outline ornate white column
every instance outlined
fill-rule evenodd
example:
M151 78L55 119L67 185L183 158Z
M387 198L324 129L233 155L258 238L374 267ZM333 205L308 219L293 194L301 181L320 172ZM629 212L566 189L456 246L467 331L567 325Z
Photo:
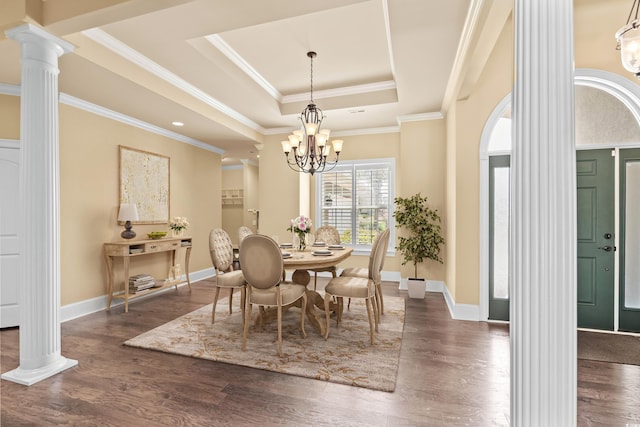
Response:
M21 142L20 209L24 219L20 236L22 257L20 267L21 286L19 294L20 308L20 367L1 375L4 379L27 385L35 383L76 365L77 361L61 357L60 318L60 273L59 190L58 57L73 50L72 45L31 24L25 24L5 32L7 36L19 42L21 46L22 81L21 86Z
M511 299L510 325L511 341L511 426L575 426L577 400L576 305L576 183L574 129L573 23L573 0L516 0L514 12L515 32L515 86L513 98L514 130L514 143L512 151L511 228L510 267Z

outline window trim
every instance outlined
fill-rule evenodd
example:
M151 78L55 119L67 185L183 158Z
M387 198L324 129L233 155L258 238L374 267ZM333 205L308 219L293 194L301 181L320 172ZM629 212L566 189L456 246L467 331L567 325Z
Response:
M396 158L373 158L375 159L355 160L341 160L336 167L326 173L335 172L347 167L351 168L369 165L381 166L382 165L387 166L389 170L389 215L388 226L390 230L390 238L386 253L387 256L395 256L395 219L394 215L395 211L395 205L394 201L396 192L395 184L396 166ZM316 221L313 223L316 228L322 226L321 220L322 216L322 174L318 174L314 180L315 192L314 198L315 208L315 215ZM354 245L348 244L355 249L352 254L357 255L370 256L372 245Z

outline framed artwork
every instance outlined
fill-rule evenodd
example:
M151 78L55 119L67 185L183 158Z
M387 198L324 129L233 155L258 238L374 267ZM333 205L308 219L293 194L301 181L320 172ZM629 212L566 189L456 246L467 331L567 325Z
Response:
M170 198L170 157L119 145L120 165L120 178L119 182L120 194L120 204L129 203L135 203L137 208L139 220L132 223L140 224L151 224L168 223L170 208L169 204Z

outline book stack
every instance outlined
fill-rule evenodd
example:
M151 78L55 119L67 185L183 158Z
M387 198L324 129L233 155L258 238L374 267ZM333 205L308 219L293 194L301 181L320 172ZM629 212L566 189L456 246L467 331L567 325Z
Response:
M129 292L135 293L151 288L155 286L155 281L153 277L147 274L139 274L134 276L129 277Z

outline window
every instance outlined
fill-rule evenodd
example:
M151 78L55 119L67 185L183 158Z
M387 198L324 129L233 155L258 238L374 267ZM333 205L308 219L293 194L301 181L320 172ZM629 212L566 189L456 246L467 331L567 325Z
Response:
M317 175L316 182L316 226L327 225L334 225L340 233L342 243L351 244L357 249L369 250L376 235L379 231L390 228L393 235L394 189L395 159L372 159L365 161L342 161L331 171Z

